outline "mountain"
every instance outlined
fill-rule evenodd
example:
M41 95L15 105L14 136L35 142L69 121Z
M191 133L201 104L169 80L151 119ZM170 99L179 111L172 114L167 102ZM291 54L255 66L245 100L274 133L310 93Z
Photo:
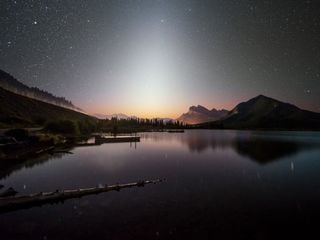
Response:
M233 109L221 120L201 125L203 127L223 128L244 129L279 129L316 130L320 130L320 113L317 113L301 109L294 105L282 102L272 98L260 95L247 101L239 104Z
M74 106L72 102L62 97L57 97L48 92L47 92L35 87L30 87L20 82L12 76L4 71L0 70L0 87L4 89L12 92L18 94L45 102L53 104L59 106L72 109L78 111L82 111L81 109L75 106Z
M59 120L87 121L94 122L96 121L96 118L87 115L73 110L48 103L44 102L17 94L6 90L0 87L0 127L4 128L13 127L27 127L43 125L46 121Z
M188 112L181 115L177 120L184 122L182 123L191 124L197 124L207 122L215 121L220 119L224 117L228 114L228 111L223 109L221 110L217 110L214 108L210 110L200 105L196 106L192 106L190 107Z
M96 113L98 114L94 114L94 116L100 119L109 119L109 120L113 118L122 119L137 119L137 117L135 116L129 116L125 114L121 113L113 114L100 114Z

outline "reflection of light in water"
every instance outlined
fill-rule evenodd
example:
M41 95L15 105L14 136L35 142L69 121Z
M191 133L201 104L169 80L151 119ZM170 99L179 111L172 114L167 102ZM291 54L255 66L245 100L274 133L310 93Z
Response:
M294 164L295 163L291 162L291 171L294 171Z

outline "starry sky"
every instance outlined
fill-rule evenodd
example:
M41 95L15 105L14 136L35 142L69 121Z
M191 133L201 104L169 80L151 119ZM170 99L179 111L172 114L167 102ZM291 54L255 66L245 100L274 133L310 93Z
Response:
M294 104L306 109L320 112L320 1L266 0L87 0L0 0L0 69L8 72L27 85L41 88L59 96L64 96L89 113L123 113L145 117L177 117L191 105L201 104L209 108L223 108L230 109L240 102L261 94Z

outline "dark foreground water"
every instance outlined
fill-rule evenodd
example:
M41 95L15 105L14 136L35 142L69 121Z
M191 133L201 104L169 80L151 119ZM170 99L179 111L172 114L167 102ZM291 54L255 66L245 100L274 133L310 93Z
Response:
M0 164L0 184L14 187L20 194L61 189L96 186L101 183L123 183L143 179L166 178L167 182L142 188L125 189L118 192L112 192L70 200L54 205L47 205L0 215L0 239L174 239L269 239L281 236L285 238L299 235L305 238L315 233L319 238L320 210L320 134L309 132L268 132L195 130L182 133L141 133L141 142L136 145L128 143L105 144L100 146L76 148L71 151L75 154L58 155L51 157L44 157L16 165Z

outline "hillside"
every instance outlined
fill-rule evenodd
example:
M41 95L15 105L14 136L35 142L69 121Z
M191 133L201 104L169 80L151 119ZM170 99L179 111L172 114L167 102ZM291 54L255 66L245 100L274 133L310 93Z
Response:
M71 101L69 101L62 97L57 97L48 92L47 92L35 87L30 87L20 82L12 76L4 71L0 70L0 87L1 87L6 90L31 98L46 102L59 106L72 109L77 111L81 111L81 109L73 105Z
M239 104L232 110L229 113L224 119L217 121L201 125L201 127L225 128L244 129L288 129L311 130L320 130L320 113L317 113L303 110L291 104L282 102L262 95L260 95L247 101Z
M196 106L192 106L190 107L188 112L181 115L177 120L187 124L197 124L202 123L219 120L220 119L224 117L228 114L228 111L223 109L222 110L218 110L214 109L210 110L200 105Z
M6 90L0 87L0 127L10 127L15 126L25 127L41 125L47 121L58 120L95 121L95 118L92 117L79 112L68 109L44 102L34 99L19 95Z

